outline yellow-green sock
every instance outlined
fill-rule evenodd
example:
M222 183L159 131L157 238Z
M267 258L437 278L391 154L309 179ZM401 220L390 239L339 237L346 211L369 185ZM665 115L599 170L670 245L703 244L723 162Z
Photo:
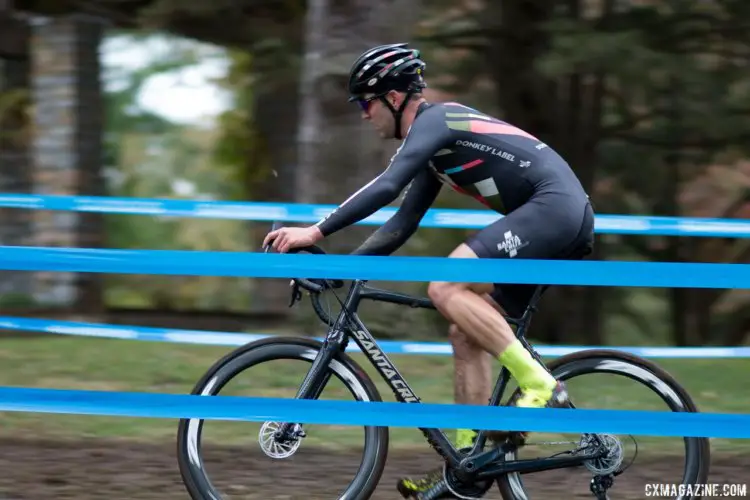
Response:
M457 448L459 449L472 447L474 438L477 434L474 430L468 429L457 429L456 434L456 439L455 443Z
M522 391L532 391L537 393L544 397L550 397L556 384L555 378L550 374L532 357L530 352L525 348L518 339L514 339L511 343L498 357L499 361L508 369L517 382Z

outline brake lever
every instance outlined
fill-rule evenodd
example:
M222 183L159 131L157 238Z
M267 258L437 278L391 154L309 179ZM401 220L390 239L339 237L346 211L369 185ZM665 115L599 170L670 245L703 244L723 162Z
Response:
M290 282L290 286L292 286L291 298L288 307L290 308L294 306L294 304L302 299L302 294L299 285L295 279Z

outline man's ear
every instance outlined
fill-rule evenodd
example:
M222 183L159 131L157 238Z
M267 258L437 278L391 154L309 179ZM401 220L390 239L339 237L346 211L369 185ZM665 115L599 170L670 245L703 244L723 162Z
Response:
M397 105L399 98L400 97L398 92L391 90L388 94L388 101L394 108L398 109L399 106Z

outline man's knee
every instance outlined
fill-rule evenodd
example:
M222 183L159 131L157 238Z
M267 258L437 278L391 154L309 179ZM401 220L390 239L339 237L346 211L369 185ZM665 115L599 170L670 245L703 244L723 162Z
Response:
M433 302L439 306L446 303L454 293L470 290L475 293L480 294L489 293L492 289L492 285L488 283L465 283L443 282L431 282L428 286L428 295ZM478 258L477 255L467 244L462 243L452 251L448 258L455 259Z

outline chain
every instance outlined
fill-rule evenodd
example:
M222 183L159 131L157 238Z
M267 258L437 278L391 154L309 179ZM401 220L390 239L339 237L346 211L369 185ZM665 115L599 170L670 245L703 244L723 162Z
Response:
M577 441L563 441L561 442L528 442L523 446L531 446L552 445L560 445L579 444L579 442Z

